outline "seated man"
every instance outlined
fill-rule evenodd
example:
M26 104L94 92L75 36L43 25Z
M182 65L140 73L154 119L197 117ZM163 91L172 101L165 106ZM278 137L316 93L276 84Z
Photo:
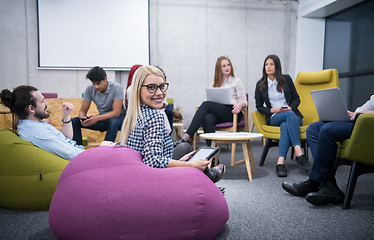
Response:
M83 151L83 146L77 146L75 142L71 140L73 135L73 131L70 117L70 113L74 108L72 104L68 103L62 103L63 112L63 116L62 120L63 124L60 132L53 126L41 120L49 117L49 113L47 110L48 103L43 96L34 86L17 86L11 93L8 89L3 89L0 94L2 104L11 109L11 112L17 116L19 120L18 128L20 137L31 142L36 146L61 157L67 160L70 160Z
M314 161L308 180L304 182L283 182L282 186L284 190L293 195L302 197L306 196L306 200L313 205L324 205L330 203L336 204L344 202L344 194L337 185L335 177L335 171L334 164L336 157L338 147L337 142L350 138L355 121L343 122L316 122L311 124L307 129L307 139ZM351 119L355 119L357 113L374 113L374 95L372 95L369 101L368 101L362 106L357 108L355 112L347 111Z
M103 132L103 131L107 131L105 138L105 141L110 141L114 142L116 138L118 130L121 128L125 115L125 110L123 106L123 100L124 98L122 86L120 84L108 81L105 70L100 67L96 66L87 73L86 77L91 80L92 84L87 87L85 91L81 108L79 112L79 117L74 118L72 119L74 135L73 138L78 144L82 144L82 138L81 127L86 128ZM96 105L100 115L94 115L86 116L91 104L92 100Z

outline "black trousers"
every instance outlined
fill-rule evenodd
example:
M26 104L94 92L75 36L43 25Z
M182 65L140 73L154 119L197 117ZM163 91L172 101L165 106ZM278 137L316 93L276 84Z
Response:
M232 114L233 105L226 105L214 102L208 101L204 101L200 106L196 112L189 127L186 132L192 138L195 133L201 126L203 124L204 133L208 133L215 132L215 125L221 123L228 122L232 122L233 118L233 112ZM211 144L211 140L206 140L208 146L212 145ZM238 119L241 119L243 113L239 113Z

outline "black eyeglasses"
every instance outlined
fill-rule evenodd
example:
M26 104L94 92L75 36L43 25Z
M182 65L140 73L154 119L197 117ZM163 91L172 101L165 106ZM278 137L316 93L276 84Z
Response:
M156 92L158 88L162 91L160 92L166 92L168 89L169 83L163 83L159 85L154 84L142 85L140 86L145 87L147 87L148 92L152 94Z

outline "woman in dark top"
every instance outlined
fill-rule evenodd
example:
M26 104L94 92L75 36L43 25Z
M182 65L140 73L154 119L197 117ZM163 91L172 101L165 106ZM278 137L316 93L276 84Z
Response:
M297 108L300 103L299 97L292 80L289 75L282 75L281 64L277 55L270 55L265 58L263 69L263 77L256 83L255 95L256 107L259 112L266 115L267 124L271 126L280 126L279 152L276 170L278 177L286 177L288 173L284 163L289 147L290 141L295 151L296 161L302 169L310 171L311 165L303 154L301 149L300 136L300 128L303 116Z

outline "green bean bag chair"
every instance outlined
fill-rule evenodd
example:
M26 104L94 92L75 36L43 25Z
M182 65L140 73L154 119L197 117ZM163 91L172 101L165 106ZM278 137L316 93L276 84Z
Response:
M21 139L15 131L3 127L0 131L0 206L6 208L24 210L48 210L60 176L62 171L69 162L69 161L62 158L33 145L32 143Z

